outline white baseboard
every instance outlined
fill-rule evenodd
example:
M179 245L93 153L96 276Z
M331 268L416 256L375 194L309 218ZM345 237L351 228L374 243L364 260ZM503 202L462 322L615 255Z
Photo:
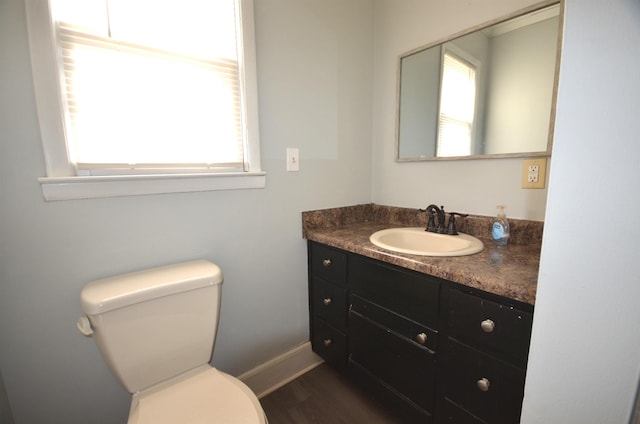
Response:
M309 371L324 362L319 356L312 352L310 341L299 346L274 358L267 362L237 377L251 388L258 398L262 398L303 374Z

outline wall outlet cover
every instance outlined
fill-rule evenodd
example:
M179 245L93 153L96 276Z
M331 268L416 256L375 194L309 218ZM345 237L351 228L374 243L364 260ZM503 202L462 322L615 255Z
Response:
M526 159L523 161L522 182L522 188L527 189L544 189L546 180L546 171L547 157L542 158Z

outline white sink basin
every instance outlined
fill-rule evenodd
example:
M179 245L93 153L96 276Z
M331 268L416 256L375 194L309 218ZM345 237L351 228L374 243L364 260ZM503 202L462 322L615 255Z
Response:
M449 235L434 233L425 231L424 227L402 227L400 228L393 228L377 231L370 236L370 241L377 246L389 250L401 253L428 256L435 256L446 257L470 255L482 251L484 247L483 242L476 238L467 234Z

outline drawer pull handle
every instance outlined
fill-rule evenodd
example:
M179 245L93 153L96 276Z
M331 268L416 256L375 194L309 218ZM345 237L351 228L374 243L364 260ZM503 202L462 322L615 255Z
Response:
M423 345L426 343L427 339L427 335L423 332L416 335L416 340L419 344Z
M329 347L332 345L332 340L330 338L323 340L323 345L328 348Z
M477 381L477 386L480 391L486 392L489 390L490 384L489 380L486 378L481 378L481 379Z
M331 263L331 259L324 259L322 262L322 263L325 268L330 266L332 262Z
M328 298L324 298L323 300L323 304L326 306L330 306L332 304L332 300L329 296Z
M495 327L495 323L490 319L485 319L487 320L482 321L480 327L481 325L482 330L487 333L491 333L493 331Z

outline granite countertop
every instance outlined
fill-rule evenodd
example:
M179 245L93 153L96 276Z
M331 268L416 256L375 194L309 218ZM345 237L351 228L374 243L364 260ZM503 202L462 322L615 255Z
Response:
M479 238L485 245L483 251L473 255L454 257L432 257L397 253L377 247L369 241L369 236L374 232L386 228L402 226L422 226L423 214L417 214L416 210L375 205L374 204L307 212L303 212L303 237L307 239L443 279L533 305L535 301L538 273L542 231L542 223L528 221L510 220L510 224L513 242L506 246L495 246L491 240L487 238L492 217L473 216L462 220L458 227L459 231L468 233Z

